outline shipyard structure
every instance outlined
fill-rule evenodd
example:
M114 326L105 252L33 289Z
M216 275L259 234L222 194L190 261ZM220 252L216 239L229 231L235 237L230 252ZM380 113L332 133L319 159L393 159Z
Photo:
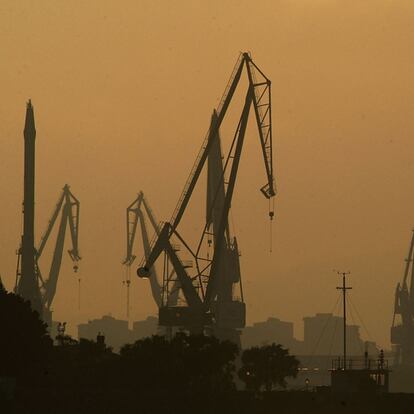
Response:
M15 292L31 304L32 309L36 311L48 326L52 328L52 304L56 293L63 256L66 231L69 227L72 245L68 252L73 264L73 271L78 272L78 261L81 259L78 248L79 216L80 205L79 201L73 194L66 183L63 188L47 227L40 240L39 244L35 246L35 153L36 131L33 105L29 99L26 109L24 132L24 178L23 201L23 233L21 239L21 244L18 250L18 256L15 286ZM42 275L40 263L43 251L51 238L56 223L58 223L52 257L47 275Z
M30 100L27 102L24 132L24 190L23 213L23 232L20 251L21 263L21 269L16 282L16 293L31 303L32 308L38 312L43 318L43 311L40 291L36 269L36 256L34 240L35 194L35 148L36 132L33 107Z

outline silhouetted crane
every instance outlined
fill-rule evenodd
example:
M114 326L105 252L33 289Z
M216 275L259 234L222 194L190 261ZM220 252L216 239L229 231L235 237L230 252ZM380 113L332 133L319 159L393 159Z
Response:
M143 245L145 257L149 254L150 248L150 243L148 231L144 214L145 211L155 233L159 235L159 230L158 225L142 191L140 191L136 199L128 207L126 213L127 243L127 249L126 256L123 262L127 270L127 274L125 282L127 287L127 301L129 304L130 268L137 256L133 254L133 250L138 223L140 224ZM151 270L154 277L151 278L151 285L152 295L158 307L161 303L161 285L158 280L155 267ZM129 318L129 306L127 303L127 315ZM142 210L142 206L144 207L144 211Z
M414 267L413 263L414 259L414 229L411 241L405 267L403 279L402 283L398 283L395 293L395 299L394 314L391 332L391 342L397 347L396 362L403 365L414 365Z
M138 224L140 225L143 248L145 257L150 254L150 244L149 231L147 225L147 218L152 226L152 231L155 235L159 235L159 226L156 221L155 216L149 204L142 191L140 191L136 199L127 207L126 214L126 227L127 233L126 256L122 263L126 266L126 277L124 283L127 289L127 317L129 317L130 285L131 281L130 276L130 269L137 255L133 254ZM155 265L151 270L152 275L150 282L152 295L157 307L161 306L162 298L162 281L159 281ZM170 300L177 301L178 292L176 288L176 295Z
M47 228L41 239L39 247L35 251L35 270L41 296L42 314L43 319L50 327L52 320L52 311L51 307L56 291L62 260L67 225L69 225L72 247L68 252L73 262L73 268L76 273L78 270L78 262L81 258L79 254L78 246L79 220L80 203L70 190L69 186L65 185L61 195L52 215ZM55 224L60 214L61 216L50 268L47 279L44 279L40 270L39 261L46 246ZM21 276L20 265L21 249L18 250L18 260L16 276L16 291Z
M266 198L271 199L276 193L274 182L272 151L271 90L271 82L254 63L247 52L240 55L216 112L213 116L211 126L198 155L177 206L170 221L163 224L161 230L151 246L151 252L144 259L137 271L139 277L152 277L151 269L160 255L164 251L164 270L162 296L162 302L159 312L159 324L166 326L181 326L193 332L203 332L205 327L212 328L243 327L245 323L245 306L242 300L237 300L233 295L232 286L239 281L238 259L237 242L231 238L228 229L228 217L233 195L250 110L253 105L264 160L267 182L261 189ZM207 159L211 171L220 171L219 177L209 174L207 211L206 222L199 241L194 248L178 233L178 228ZM217 141L219 141L219 130L245 67L247 74L248 86L243 108L230 149L220 170L217 161ZM170 282L179 283L185 305L171 306L168 302ZM177 243L172 243L173 236L192 258L194 263L182 260L178 255ZM205 254L205 240L213 252L212 256ZM273 218L273 211L268 214Z
M30 99L26 106L26 111L24 131L24 175L23 210L23 233L21 239L21 244L19 249L18 266L19 277L16 281L15 292L26 300L30 302L32 309L36 311L43 317L43 309L38 277L36 273L36 253L34 237L35 209L35 153L36 133L34 109Z

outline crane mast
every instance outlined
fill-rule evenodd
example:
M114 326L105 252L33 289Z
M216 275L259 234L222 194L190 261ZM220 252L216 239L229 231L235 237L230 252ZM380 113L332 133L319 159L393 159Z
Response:
M152 277L150 270L160 255L164 253L164 271L163 281L168 280L171 265L185 305L173 307L164 301L159 310L159 324L167 326L183 326L194 332L201 332L207 327L242 328L245 323L245 308L243 300L235 300L232 287L240 281L239 255L236 240L231 238L228 223L228 218L237 176L250 110L253 105L261 145L267 181L260 191L270 200L276 193L273 172L272 142L271 95L271 82L255 64L248 53L242 53L238 59L219 105L212 118L210 127L170 221L163 224L160 232L152 244L150 254L145 256L137 271L139 277ZM192 247L177 230L207 160L208 168L207 203L206 222L197 246ZM247 73L248 85L243 108L231 145L223 164L220 146L219 130L243 72L244 68ZM177 246L172 240L177 240L194 262L193 266L179 257ZM213 250L212 256L205 253L205 241ZM274 212L269 212L272 218Z
M396 347L397 352L396 357L396 363L403 365L414 365L414 231L413 229L411 241L407 258L402 282L397 284L395 296L394 316L391 331L391 341Z
M231 340L240 343L240 333L237 329L245 326L245 307L243 295L238 247L236 238L231 235L229 224L227 220L223 234L220 253L221 260L218 271L217 299L212 305L212 312L215 318L215 323L212 332L219 338ZM207 183L206 226L204 232L207 236L207 244L209 248L218 244L218 231L223 214L225 203L226 190L223 175L223 167L221 141L219 133L209 138L214 140L207 161ZM216 121L218 112L214 111L212 117L212 126ZM236 297L236 289L240 294Z
M46 230L41 238L39 246L35 251L35 270L41 296L42 318L50 327L52 322L52 304L56 293L59 275L61 267L64 249L64 245L67 227L69 225L72 248L67 251L73 263L74 272L78 272L78 261L81 260L78 247L79 217L80 205L79 201L72 193L69 186L65 185L61 195L51 217ZM58 229L50 267L47 279L43 278L39 263L50 236L58 219L60 214L60 220ZM19 283L20 277L20 249L18 253L18 265L16 281L16 290Z
M35 151L36 133L34 109L30 99L26 106L26 111L24 131L24 187L23 210L23 233L21 239L21 244L18 253L18 257L15 292L26 300L30 301L32 309L42 315L42 303L37 274L36 273L36 257L34 232L35 218Z

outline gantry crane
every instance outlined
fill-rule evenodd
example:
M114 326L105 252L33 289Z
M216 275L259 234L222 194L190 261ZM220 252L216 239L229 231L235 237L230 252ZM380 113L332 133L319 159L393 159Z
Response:
M253 106L264 160L267 182L260 190L268 200L276 195L273 172L272 145L271 82L255 64L248 53L243 53L239 57L219 105L212 119L211 125L171 219L163 224L159 233L151 245L151 253L145 257L137 271L139 277L152 277L151 270L160 255L164 252L164 266L162 296L162 303L159 309L159 324L166 326L182 326L192 332L202 333L207 328L242 328L245 324L245 306L242 300L237 300L232 291L235 283L239 282L238 253L236 240L231 238L228 229L228 217L231 204L251 106ZM191 247L178 230L179 225L207 160L209 165L206 221L200 238L195 246ZM219 156L222 167L218 164L219 144L219 129L224 119L244 69L247 73L248 85L243 108L230 148L223 162ZM173 307L168 303L170 282L178 283L184 303ZM175 241L181 244L194 263L190 263L179 257ZM268 213L273 219L273 210ZM207 254L211 247L213 254ZM172 273L174 280L169 279Z
M398 283L395 293L395 299L394 314L391 332L391 341L396 347L396 362L397 364L414 366L414 229L411 241L405 267L403 279L402 283Z
M78 271L78 262L81 258L79 253L78 244L80 203L70 190L69 186L65 185L61 195L51 217L46 230L41 239L39 246L35 251L35 263L36 277L41 295L42 315L43 320L51 327L52 320L52 311L51 307L56 291L62 260L67 225L69 225L72 247L68 252L73 264L74 273ZM43 278L40 268L39 263L55 224L60 214L61 216L50 268L47 279ZM20 266L21 260L21 248L18 251L18 260L16 276L16 291L21 274Z

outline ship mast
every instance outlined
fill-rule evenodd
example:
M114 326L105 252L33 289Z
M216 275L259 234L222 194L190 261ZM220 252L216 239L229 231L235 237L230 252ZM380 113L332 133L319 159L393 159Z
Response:
M338 272L337 271L338 275L342 276L342 286L335 288L342 291L343 301L343 369L346 370L347 354L346 328L346 291L350 289L352 289L352 287L350 287L346 286L346 276L350 274L350 272Z

